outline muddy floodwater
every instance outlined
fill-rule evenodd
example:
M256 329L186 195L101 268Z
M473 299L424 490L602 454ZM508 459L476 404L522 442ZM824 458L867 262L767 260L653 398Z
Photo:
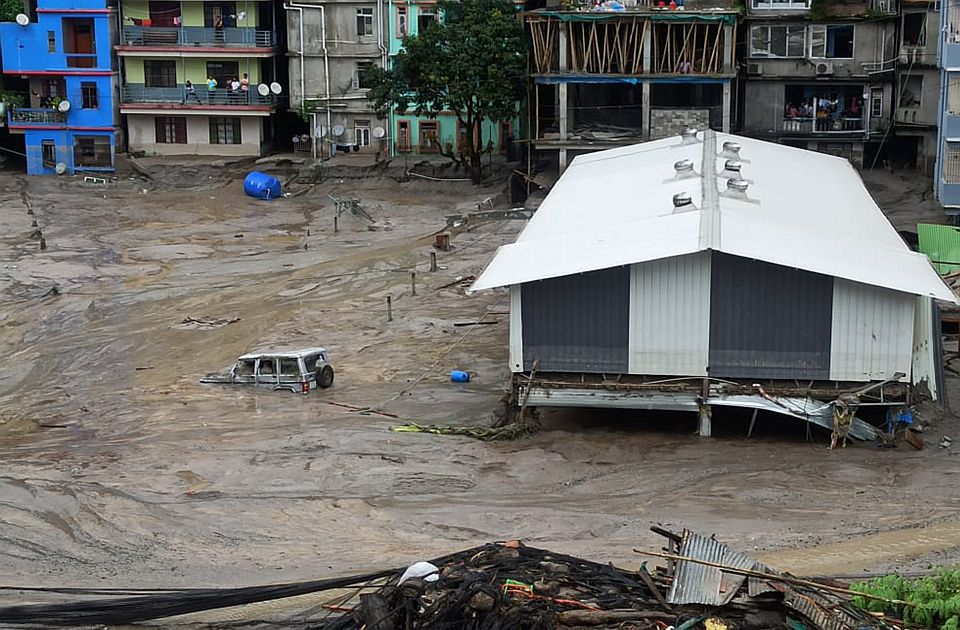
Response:
M438 253L439 270L429 272L431 244L446 215L474 210L484 198L501 199L502 183L479 189L461 183L397 182L389 178L328 182L299 196L266 203L244 197L239 180L204 171L175 183L123 178L106 186L0 172L0 503L0 583L7 585L178 587L245 585L314 578L406 563L493 540L511 539L629 567L643 560L632 549L660 547L650 525L700 530L782 567L807 574L857 574L895 568L915 570L959 556L960 450L936 446L944 433L960 439L958 424L951 416L928 419L925 451L857 444L829 453L829 434L763 415L751 440L745 437L749 417L733 413L715 417L715 438L697 439L692 415L580 411L544 412L542 432L518 442L484 443L466 438L392 433L390 427L402 422L485 424L507 385L508 299L499 291L470 295L456 279L478 274L498 246L511 241L523 226L519 221L489 222L454 232L451 251ZM225 370L244 352L273 345L326 347L337 372L333 388L304 395L199 383L204 374ZM334 234L331 193L358 197L373 221L347 213ZM470 383L450 383L451 369L471 371ZM371 406L398 417L355 412ZM493 325L455 326L483 317ZM393 321L387 322L386 297L393 299ZM960 401L956 378L950 377L954 401Z

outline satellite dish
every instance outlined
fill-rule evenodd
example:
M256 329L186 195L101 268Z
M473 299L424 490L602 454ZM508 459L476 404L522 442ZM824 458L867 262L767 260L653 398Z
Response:
M259 95L264 96L268 96L270 92L269 86L265 84L258 84L257 89Z
M386 136L386 132L384 128L379 126L372 129L372 134L375 138L380 139Z
M62 162L58 162L55 166L55 171L57 175L61 175L65 173L67 169L67 165L66 164Z
M280 84L276 82L272 82L269 87L269 89L273 94L277 95L281 94L282 90L282 86Z
M318 138L323 138L327 132L326 128L322 125L317 125L314 130L315 136Z
M336 137L342 136L345 130L344 126L340 125L337 125L332 128L332 135Z
M15 19L17 24L21 26L27 26L30 22L29 17L25 14L21 13L16 15Z
M68 100L64 99L59 103L57 107L60 112L64 113L70 110L72 104Z

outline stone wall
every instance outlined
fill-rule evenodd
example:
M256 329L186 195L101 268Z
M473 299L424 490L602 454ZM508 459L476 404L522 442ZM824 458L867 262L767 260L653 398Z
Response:
M710 124L710 109L665 109L655 108L650 111L650 139L657 139L680 134L683 130L691 127L701 130L709 128Z

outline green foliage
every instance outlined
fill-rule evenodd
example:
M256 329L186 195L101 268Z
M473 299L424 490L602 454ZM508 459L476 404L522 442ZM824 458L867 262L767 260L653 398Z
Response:
M17 92L7 91L0 91L0 102L6 103L8 107L16 108L18 107L22 107L24 103L24 99L23 95Z
M870 612L891 612L901 616L906 623L944 630L960 630L960 567L952 569L940 569L936 575L913 579L906 579L897 575L889 575L852 585L852 590L888 600L908 601L911 605L901 605L864 597L856 597L853 601L859 607Z
M452 2L448 0L440 3L442 22L435 22L416 36L404 38L402 51L395 57L392 69L372 69L365 77L371 88L369 96L381 117L393 108L403 111L413 111L420 116L435 118L443 111L452 111L468 132L464 134L466 149L460 158L470 164L474 181L480 182L480 156L485 150L480 127L483 120L501 121L513 119L525 91L526 55L521 26L514 5L508 0L467 0ZM446 155L456 160L458 156L447 150Z
M23 3L19 0L0 0L0 22L10 22L14 21L17 14L24 13Z
M811 4L810 13L810 18L815 21L827 20L830 17L829 4L828 0L813 0Z

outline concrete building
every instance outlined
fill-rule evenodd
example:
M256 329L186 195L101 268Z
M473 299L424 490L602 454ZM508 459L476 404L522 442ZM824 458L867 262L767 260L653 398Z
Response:
M915 166L927 174L933 174L937 151L937 132L940 110L940 71L937 66L940 18L940 3L923 0L900 0L901 18L899 33L899 56L897 72L895 123L895 136L889 144L886 153L886 159L898 161L908 166Z
M273 1L266 0L122 0L120 4L121 41L116 49L122 67L121 112L125 117L129 151L161 155L259 156L272 143L273 122L278 96L286 87L278 84L271 89L277 75L276 58L279 52ZM230 90L230 82L234 79L242 83L241 90Z
M457 153L466 132L452 112L442 112L435 118L420 116L412 111L392 111L390 125L390 147L392 156L438 154L442 150ZM432 23L442 18L435 0L393 0L389 17L389 53L392 58L403 49L403 37L414 37ZM489 147L492 154L507 155L520 133L519 116L512 120L502 121L482 120L479 136L473 139L476 146ZM523 4L522 0L515 3L519 11Z
M284 5L287 13L288 54L291 91L290 106L310 119L315 155L329 155L337 150L375 153L387 149L387 120L377 116L368 97L368 88L365 82L365 71L372 66L387 67L389 37L387 33L387 0L326 0L306 2L291 2Z
M892 0L836 0L820 3L813 12L810 0L749 0L745 24L746 37L741 128L744 134L845 157L857 164L863 164L866 149L875 150L890 128L894 106L893 94L896 65L899 58L897 8Z
M912 385L923 385L936 400L943 392L939 323L934 300L959 303L923 254L910 251L868 193L854 168L844 159L778 144L708 131L578 156L563 174L515 242L501 248L470 290L510 287L509 359L515 399L533 406L610 407L691 411L701 415L701 431L709 433L710 408L729 405L757 409L832 426L829 402L855 391L860 405L895 406L910 401Z
M115 153L119 137L117 105L117 73L112 58L112 46L117 37L115 9L105 0L41 0L26 14L21 14L17 22L0 24L0 37L4 74L29 78L29 103L7 112L10 133L24 134L28 174L40 174L111 171L115 170Z
M635 143L639 140L665 137L689 127L731 131L733 83L737 75L735 56L735 29L739 14L726 0L687 2L686 11L660 10L652 0L629 1L624 12L584 12L545 8L526 12L525 21L532 42L531 69L533 81L531 139L537 152L556 155L562 170L572 154Z
M939 59L941 95L939 102L939 128L937 148L937 163L935 173L935 191L940 202L949 214L960 215L960 0L945 0L941 5L941 30Z

